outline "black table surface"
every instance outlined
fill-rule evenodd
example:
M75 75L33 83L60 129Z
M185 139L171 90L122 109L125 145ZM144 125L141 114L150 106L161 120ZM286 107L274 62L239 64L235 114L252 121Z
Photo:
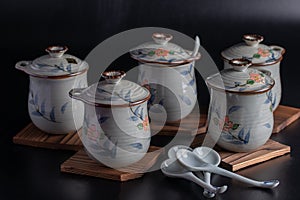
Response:
M183 180L165 177L160 171L156 171L147 173L141 178L121 183L121 182L91 177L86 176L69 174L60 172L60 165L71 156L75 153L73 151L59 150L53 150L17 145L12 143L12 136L22 127L20 126L1 128L0 143L0 152L2 160L0 167L1 180L0 195L0 200L13 199L59 199L63 200L78 199L126 199L130 200L141 199L205 199L202 194L203 189L193 183ZM276 179L280 180L280 185L274 189L261 189L247 186L231 179L217 175L213 175L212 182L215 185L228 185L228 190L223 194L218 195L216 199L259 199L299 199L300 197L298 188L300 188L299 178L300 158L300 136L299 132L300 126L300 120L298 120L279 133L272 136L272 139L291 146L291 153L242 170L238 171L239 174L258 180L263 180Z

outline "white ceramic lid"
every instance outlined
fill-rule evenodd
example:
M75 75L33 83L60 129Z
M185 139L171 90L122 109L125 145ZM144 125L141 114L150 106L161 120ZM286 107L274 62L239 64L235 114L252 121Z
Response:
M126 80L121 80L126 74L122 71L108 71L101 73L105 80L99 82L92 85L87 88L83 89L78 88L70 91L70 95L71 97L82 101L86 103L98 106L106 107L115 106L132 106L147 101L150 97L150 92L145 88L133 82Z
M136 47L130 50L131 57L143 63L151 63L168 65L181 64L191 62L200 58L200 54L198 51L200 44L198 36L196 39L194 51L189 51L184 49L176 44L169 42L173 37L172 35L163 33L155 33L152 35L153 41L147 42Z
M268 46L260 43L264 40L263 36L262 36L255 34L247 34L243 36L243 38L244 42L240 43L239 43L228 48L221 52L221 56L226 60L228 61L237 58L243 58L251 60L252 64L255 65L270 65L275 63L281 60L283 55L285 51L282 47L276 46Z
M65 46L51 46L45 49L48 54L43 56L39 57L32 61L21 61L16 64L16 68L24 71L30 75L40 77L54 78L63 77L73 76L85 71L88 70L88 64L80 59L72 55L66 54L64 53L69 49Z
M275 82L271 77L259 70L252 68L248 68L251 64L250 60L244 59L233 59L228 62L234 68L226 69L222 70L221 72L208 77L206 80L206 82L211 88L232 93L248 94L252 94L263 93L268 91L274 86Z

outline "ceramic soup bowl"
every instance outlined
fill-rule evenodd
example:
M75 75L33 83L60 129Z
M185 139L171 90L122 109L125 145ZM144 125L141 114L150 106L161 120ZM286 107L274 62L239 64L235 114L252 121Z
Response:
M279 104L281 99L282 89L281 85L280 68L280 63L282 59L285 52L285 49L281 47L276 45L272 45L268 46L260 43L264 40L263 36L255 34L247 34L243 36L244 42L237 44L222 51L221 55L224 61L224 69L230 68L229 60L236 58L240 58L242 57L251 60L252 64L251 68L255 68L259 70L267 70L271 72L271 76L275 81L275 85L270 94L273 96L272 101L273 111L277 108Z
M199 45L200 45L198 36L196 39L194 51L188 51L173 43L169 42L173 37L172 35L163 33L154 33L152 37L153 41L142 44L136 47L130 51L131 57L139 61L139 67L138 82L140 85L148 87L151 93L151 97L148 102L149 107L156 104L163 106L167 113L167 121L177 121L187 116L194 108L197 98L197 92L194 68L195 61L200 58L200 53L198 53ZM158 109L157 112L161 112Z
M87 88L83 89L74 89L70 91L70 96L75 99L84 102L85 108L81 140L89 156L107 166L114 168L124 167L136 162L144 156L149 148L151 136L149 125L147 106L147 101L150 97L150 93L146 88L142 87L135 83L127 80L121 80L125 73L122 71L109 71L102 74L105 80L94 84Z
M208 133L217 143L221 147L230 151L239 152L247 152L255 149L265 144L271 135L274 122L272 108L272 97L270 94L275 83L273 79L266 74L254 68L248 68L251 64L250 60L242 59L234 59L229 62L231 68L222 70L220 73L212 75L205 80L210 89L211 95L211 99L209 108L208 123Z
M76 102L72 106L72 100L67 93L73 88L76 87L76 88L87 87L87 76L88 64L76 57L65 53L69 48L62 46L51 46L45 50L49 53L32 61L21 61L16 64L16 68L23 71L29 75L30 79L28 102L28 107L29 115L34 125L46 133L57 134L66 134L75 131L82 126L84 106L82 102Z

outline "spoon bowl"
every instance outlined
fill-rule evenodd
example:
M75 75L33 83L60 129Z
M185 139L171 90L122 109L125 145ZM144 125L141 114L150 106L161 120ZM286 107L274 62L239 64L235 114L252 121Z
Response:
M264 181L258 181L251 179L245 177L229 171L216 166L206 162L199 156L194 152L189 151L182 149L181 149L177 151L176 156L179 162L188 169L192 171L202 171L214 173L231 178L232 178L250 185L263 188L274 188L278 186L280 181L276 180Z

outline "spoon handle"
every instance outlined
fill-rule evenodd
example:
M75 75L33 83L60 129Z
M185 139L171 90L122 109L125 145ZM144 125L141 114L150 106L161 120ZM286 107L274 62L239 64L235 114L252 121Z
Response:
M279 182L278 180L264 181L258 181L248 178L221 168L213 165L209 165L210 170L209 171L213 173L214 173L231 178L232 178L245 183L248 184L258 187L265 188L273 188L277 186L278 186Z
M211 173L209 172L204 172L204 181L209 185L211 185L211 180L210 182L211 178ZM204 189L203 195L208 198L213 198L215 195L215 193L213 193L206 189Z
M203 181L199 178L195 176L195 175L191 173L187 173L184 178L193 182L200 186L206 190L211 193L216 193L218 189L219 188L214 187L211 185L210 185Z

